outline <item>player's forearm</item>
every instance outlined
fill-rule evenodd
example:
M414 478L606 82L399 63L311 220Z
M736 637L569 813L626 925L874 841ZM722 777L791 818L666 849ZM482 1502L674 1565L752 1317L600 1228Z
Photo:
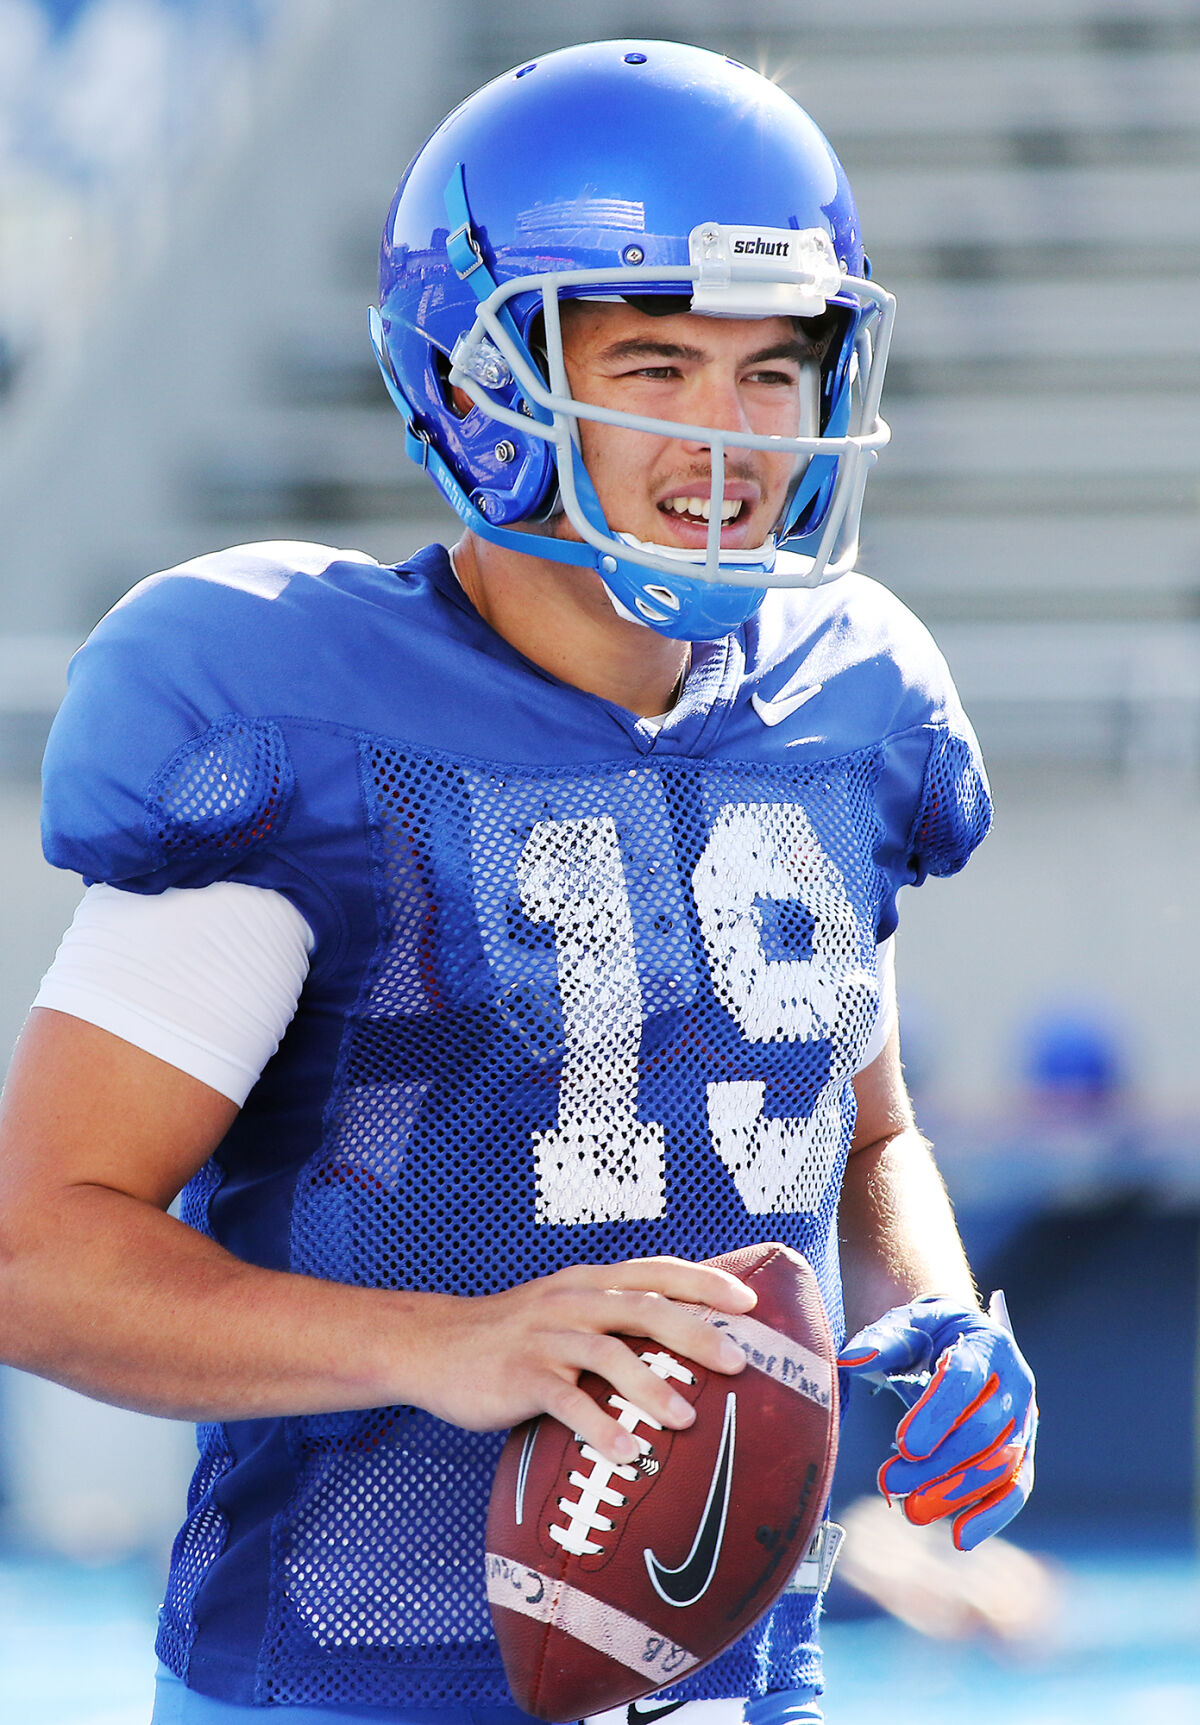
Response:
M421 1380L421 1329L416 1309L444 1302L444 1297L361 1289L246 1264L154 1207L107 1188L82 1186L65 1189L51 1214L37 1222L10 1216L0 1236L0 1351L7 1363L46 1376L105 1401L168 1417L208 1420L332 1411L416 1399Z
M0 1305L6 1320L1 1358L102 1399L158 1415L209 1420L288 1416L410 1403L472 1430L499 1430L548 1411L617 1464L634 1460L638 1444L577 1382L582 1370L594 1371L660 1424L674 1428L691 1423L693 1408L618 1337L632 1334L715 1371L734 1373L745 1367L744 1353L696 1309L742 1312L753 1307L754 1291L721 1270L668 1258L569 1268L493 1295L471 1297L359 1288L246 1265L151 1205L107 1187L77 1185L63 1188L54 1204L23 1213L10 1204L0 1219Z
M893 1307L926 1293L937 1292L956 1297L971 1307L979 1303L945 1188L928 1145L915 1126L911 1125L854 1151L849 1157L839 1212L839 1230L847 1325L850 1334Z
M166 1213L168 1203L220 1143L238 1112L234 1103L190 1076L92 1024L59 1012L35 1009L14 1052L0 1111L0 1353L9 1362L113 1402L158 1414L210 1418L329 1410L404 1400L421 1361L423 1326L413 1323L406 1301L439 1299L357 1289L247 1265Z

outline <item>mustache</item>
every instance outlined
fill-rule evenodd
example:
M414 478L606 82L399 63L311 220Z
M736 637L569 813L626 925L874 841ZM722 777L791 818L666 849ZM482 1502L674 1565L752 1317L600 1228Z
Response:
M743 461L735 462L726 460L724 476L726 482L758 483L760 475L754 463ZM672 483L676 485L697 484L709 488L712 482L712 466L684 470L676 476Z

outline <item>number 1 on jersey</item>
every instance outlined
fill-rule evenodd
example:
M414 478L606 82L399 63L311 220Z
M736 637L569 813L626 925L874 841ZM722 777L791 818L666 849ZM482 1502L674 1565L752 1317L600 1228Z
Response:
M537 1169L537 1222L572 1224L623 1218L654 1219L664 1215L664 1132L661 1124L637 1119L638 1064L642 1026L642 1000L631 911L615 822L607 816L536 823L524 848L518 868L520 897L526 917L554 925L565 1052L560 1086L557 1127L533 1136Z

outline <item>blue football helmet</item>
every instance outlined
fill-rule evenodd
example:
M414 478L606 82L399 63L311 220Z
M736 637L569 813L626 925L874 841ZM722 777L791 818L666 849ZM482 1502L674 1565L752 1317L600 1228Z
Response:
M712 640L740 626L758 607L768 586L811 586L832 579L853 565L866 472L890 434L877 411L895 301L870 280L852 195L834 151L809 116L770 81L715 52L657 41L613 41L565 48L504 74L467 99L436 130L411 162L389 211L381 252L379 309L371 312L371 337L388 388L407 425L407 452L430 474L465 524L481 537L525 553L598 571L618 612L675 638ZM559 305L566 298L614 299L722 317L788 316L808 322L816 354L796 438L692 426L589 406L572 397L563 360ZM578 449L581 418L707 443L711 457L708 535L704 553L638 541L609 527ZM732 446L795 454L797 475L773 535L758 549L724 550L720 543L726 450ZM578 542L537 531L561 508L579 536ZM475 405L465 416L451 400L457 386Z

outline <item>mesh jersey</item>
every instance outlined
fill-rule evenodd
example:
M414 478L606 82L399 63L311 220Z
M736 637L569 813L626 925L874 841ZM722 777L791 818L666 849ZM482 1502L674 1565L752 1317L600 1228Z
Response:
M46 757L45 844L51 862L141 893L232 878L287 893L315 932L311 968L296 1017L226 1140L185 1192L185 1219L249 1262L368 1286L482 1295L569 1264L672 1252L695 1260L766 1237L806 1253L840 1329L835 1209L853 1116L852 1074L875 1016L875 943L893 929L898 886L959 868L986 829L990 808L977 752L936 648L897 600L859 576L804 595L775 594L739 635L699 648L681 701L660 730L533 667L478 619L437 546L397 569L319 547L276 544L206 557L142 584L106 618L77 658ZM207 1426L161 1617L160 1655L196 1689L235 1702L411 1705L509 1700L490 1627L481 1565L486 1498L502 1435L469 1433L409 1407ZM812 1600L790 1595L740 1644L674 1692L691 1697L754 1693L818 1680ZM817 695L769 725L754 704L820 684Z

